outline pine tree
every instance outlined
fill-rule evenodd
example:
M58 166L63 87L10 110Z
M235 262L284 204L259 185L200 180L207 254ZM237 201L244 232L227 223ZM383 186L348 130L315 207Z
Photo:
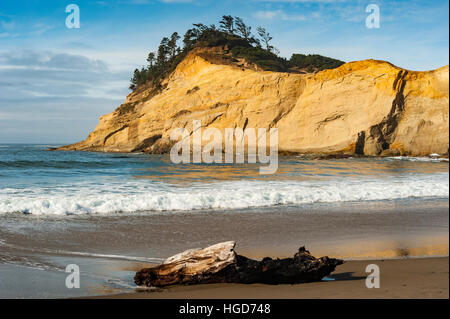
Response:
M248 41L251 37L251 26L247 26L244 22L240 17L235 17L235 22L237 31L238 31L240 36L244 38L244 39Z
M170 55L171 59L174 59L175 56L177 51L177 42L180 38L180 37L177 32L174 32L171 36L170 40L168 43L168 47L170 51Z
M227 33L231 35L234 34L234 19L232 16L228 15L224 15L219 23L220 25L220 30Z
M262 27L258 27L257 30L258 34L260 37L267 50L271 52L277 52L278 50L270 44L270 41L273 39L271 35Z
M153 65L155 61L156 54L154 52L150 52L148 56L147 61L149 63L149 67L150 69L153 68Z
M158 49L157 63L160 67L161 66L165 65L168 60L168 57L170 53L169 40L167 37L164 37L161 41L160 45Z

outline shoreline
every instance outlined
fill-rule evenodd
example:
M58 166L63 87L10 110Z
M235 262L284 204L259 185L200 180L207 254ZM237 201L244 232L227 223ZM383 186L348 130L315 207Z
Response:
M190 286L174 286L149 292L144 290L121 294L85 297L80 299L314 299L319 298L332 299L401 298L428 298L449 299L449 256L445 257L437 257L373 260L355 260L347 261L342 265L338 266L334 272L324 281L292 285L236 284L210 284ZM380 288L367 289L366 284L366 277L370 274L365 272L366 266L370 264L375 264L379 266L380 272Z
M77 298L113 298L109 295L121 294L126 298L188 298L208 298L209 290L202 294L207 287L177 287L168 289L169 293L160 293L149 296L136 294L133 279L136 271L149 266L151 260L160 260L189 249L209 246L216 243L232 240L237 242L236 251L241 255L254 259L291 257L302 245L316 257L327 256L347 260L345 264L337 268L335 274L352 272L356 276L367 276L364 265L373 260L384 260L383 264L402 264L420 265L413 274L402 275L401 267L387 272L394 275L399 273L406 280L416 277L423 281L423 274L439 270L440 284L448 279L448 257L422 258L448 255L448 200L434 200L364 203L347 203L339 205L321 205L260 209L244 209L231 212L223 211L126 216L93 216L70 218L25 218L21 216L5 216L0 219L0 260L6 260L7 264L0 264L0 275L3 279L0 296L4 298ZM287 286L251 286L234 289L232 284L212 288L211 294L217 298L237 298L262 297L275 291L271 298L353 298L360 293L350 291L366 290L364 280L323 282L299 285L300 293ZM82 275L81 289L67 289L64 283L67 275L65 269L68 264L79 265ZM410 294L402 292L401 286L389 280L396 294L384 293L379 297L407 298ZM448 295L448 285L438 290L423 286L432 296ZM444 262L445 274L437 268L429 260L438 260L438 265ZM418 287L413 298L427 297ZM108 259L107 256L123 256L128 260ZM12 261L34 268L24 268L8 263ZM303 290L305 286L310 287L314 293L309 295ZM138 262L135 256L141 256L148 262ZM376 297L363 292L367 298ZM336 295L330 294L336 286ZM347 287L343 283L358 285Z
M277 153L279 157L300 157L306 160L324 160L347 159L381 159L392 158L415 159L428 159L430 160L448 162L450 158L448 154L436 154L439 156L430 156L434 153L413 155L407 154L370 155L351 153L344 153L340 152L332 153L316 153L312 152L310 153L281 150ZM64 149L77 143L73 144L69 144L57 147L49 147L44 150L47 152L80 152L93 153L116 154L156 155L169 156L171 152L163 152L165 153L157 152L157 153L138 151L122 151L86 149ZM9 143L4 145L10 145ZM192 155L191 151L190 155Z

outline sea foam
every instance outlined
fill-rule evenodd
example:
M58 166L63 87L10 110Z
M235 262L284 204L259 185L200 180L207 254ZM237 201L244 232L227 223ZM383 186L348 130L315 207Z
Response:
M104 214L122 212L127 213L149 211L185 211L219 209L238 209L254 207L266 207L282 205L300 205L314 203L325 203L357 201L390 200L412 198L449 197L449 173L436 173L434 174L410 174L402 176L377 178L348 178L299 181L271 181L249 180L180 185L144 180L137 180L125 182L99 183L77 183L69 185L61 185L52 188L36 187L25 189L5 188L0 190L0 213L9 213L18 212L42 215L88 214Z

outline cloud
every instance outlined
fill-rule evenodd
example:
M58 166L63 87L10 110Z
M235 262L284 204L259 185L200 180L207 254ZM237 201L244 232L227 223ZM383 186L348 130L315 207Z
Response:
M289 15L284 12L285 11L279 10L268 10L264 11L257 11L254 15L256 18L269 20L276 19L280 19L286 21L303 21L307 20L306 16L302 15Z
M76 55L64 53L55 54L50 52L34 51L23 51L19 52L5 52L0 55L0 68L5 69L12 68L17 69L21 67L28 70L55 71L86 71L90 73L95 72L108 72L108 67L105 62L98 60L93 60L81 55Z
M0 116L1 138L5 141L55 141L71 142L77 139L85 138L85 134L94 128L100 115L113 111L122 101L129 92L128 88L130 75L129 71L112 71L107 63L98 59L92 59L80 54L57 53L46 51L25 50L17 52L8 51L0 52ZM56 136L51 132L59 132Z
M42 23L37 23L32 26L32 30L30 33L31 35L35 35L40 36L47 32L48 31L54 28L54 26Z
M65 43L65 46L74 49L92 49L95 48L91 45L83 42L77 41L70 41Z
M148 4L152 2L148 0L147 0L130 0L130 3L135 4Z
M263 2L282 3L341 3L349 1L347 0L251 0L254 2Z
M185 3L194 2L194 0L159 0L160 2L169 3Z
M131 4L141 5L150 4L154 4L155 1L147 0L128 0L127 2ZM194 0L158 0L158 2L167 3L188 3L196 1ZM103 5L104 5L101 0L98 4Z
M0 38L14 38L20 35L18 35L18 34L6 32L0 32Z
M29 143L58 143L65 144L75 142L86 138L88 133L97 125L99 117L114 110L121 102L120 100L102 98L68 97L55 98L41 97L35 97L32 99L0 99L0 143L20 143L24 142Z
M28 103L34 103L37 97L47 102L62 98L77 99L108 99L121 100L128 92L127 88L129 76L128 72L111 72L105 62L98 60L93 60L81 55L75 55L62 53L56 54L49 52L26 51L18 53L4 52L0 54L0 100L5 108L5 102L10 101L9 105L17 105L16 102L23 103L24 107ZM4 115L10 109L0 109Z
M13 30L15 27L15 22L13 21L8 22L6 21L0 21L0 25L2 29L7 30Z

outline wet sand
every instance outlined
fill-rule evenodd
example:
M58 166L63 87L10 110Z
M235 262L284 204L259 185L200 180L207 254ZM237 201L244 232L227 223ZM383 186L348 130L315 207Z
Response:
M388 260L362 261L349 261L338 267L330 277L335 280L293 285L270 285L254 284L250 285L232 284L214 284L191 286L176 286L153 292L141 292L108 296L94 297L113 299L119 298L138 299L278 299L354 298L430 298L449 299L449 257L440 258L419 258ZM380 269L380 288L367 289L366 284L366 278L368 274L365 270L368 264L377 264Z
M305 246L315 257L328 256L348 260L386 260L399 257L412 259L385 262L388 268L382 271L382 288L370 293L365 287L364 280L353 278L365 277L365 262L360 263L352 261L337 268L336 274L346 274L341 280L296 286L239 286L229 285L170 288L158 298L219 297L317 298L364 296L368 293L388 297L409 297L409 293L419 297L428 297L427 286L420 286L416 289L405 289L403 283L409 288L420 282L431 284L436 276L437 266L424 259L413 259L414 257L429 258L449 255L448 199L424 199L381 202L358 202L335 204L317 204L299 207L275 207L227 211L175 212L152 213L131 215L44 217L12 214L0 217L0 298L70 298L134 293L136 287L133 282L135 271L162 261L166 258L187 249L202 247L229 240L236 240L236 253L258 260L267 256L274 258L292 257L300 246ZM79 265L81 273L81 289L66 289L66 267L70 264ZM446 261L446 277L438 280L439 285L447 283L441 290L448 296L448 258ZM439 286L432 286L431 296L439 296ZM398 269L390 270L390 262L399 263ZM406 282L395 282L395 276L405 278ZM432 278L419 279L424 275L433 273ZM402 266L406 261L416 266Z

